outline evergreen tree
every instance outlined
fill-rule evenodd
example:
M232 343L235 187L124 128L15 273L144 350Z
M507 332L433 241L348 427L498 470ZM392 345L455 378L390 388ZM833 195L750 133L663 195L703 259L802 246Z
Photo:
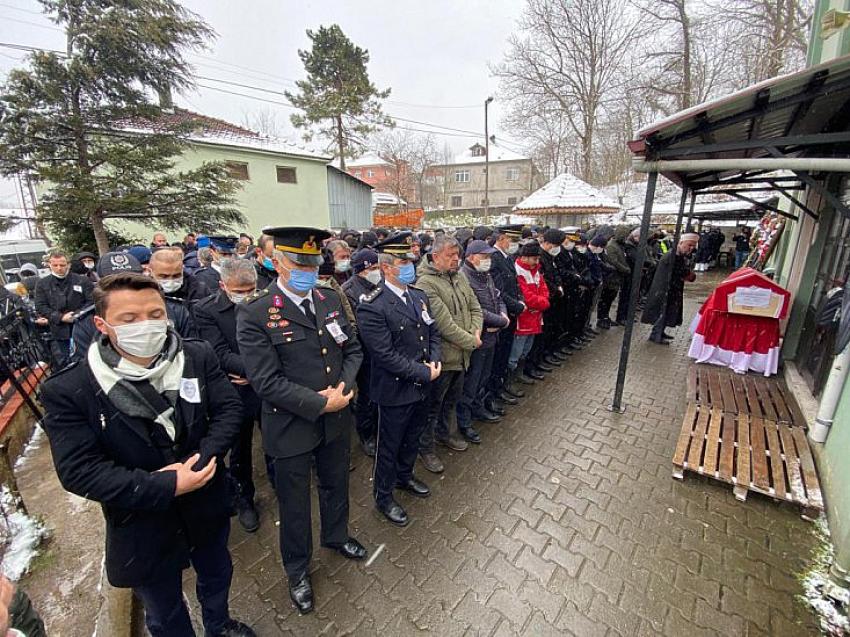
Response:
M108 220L133 220L161 230L191 229L207 233L245 221L232 202L237 186L221 163L207 163L198 168L181 172L175 171L175 161L186 147L187 128L168 124L163 108L151 96L192 87L191 69L182 52L202 48L214 34L202 20L172 0L39 0L45 12L67 32L67 53L37 52L29 56L27 68L14 70L0 89L0 174L29 173L48 187L38 206L38 216L54 230L65 230L70 226L89 226L101 254L109 250Z
M364 148L366 138L380 127L393 125L392 120L382 112L380 100L389 96L390 89L380 91L370 82L366 66L369 61L369 53L351 42L338 25L320 26L317 32L308 30L307 34L313 44L310 51L299 50L299 54L309 78L295 83L300 90L299 94L285 93L291 103L305 112L290 117L294 126L307 129L304 140L311 141L315 126L319 126L317 133L329 141L328 149L335 149L344 171L346 158L353 158Z

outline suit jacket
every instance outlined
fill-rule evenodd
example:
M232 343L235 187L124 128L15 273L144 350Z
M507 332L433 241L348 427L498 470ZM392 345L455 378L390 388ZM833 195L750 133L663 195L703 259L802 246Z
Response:
M218 358L223 371L227 374L233 374L243 378L247 377L244 363L241 356L236 335L236 307L223 290L195 304L195 319L201 338L211 344ZM250 385L234 385L242 400L247 414L256 414L259 409L259 400Z
M35 289L35 303L37 314L48 319L51 336L55 339L71 339L72 324L61 321L62 315L69 311L75 312L92 303L92 295L93 285L88 279L70 271L64 279L58 279L51 274L38 280Z
M176 438L171 447L156 444L157 428L152 421L126 416L115 408L101 389L85 359L53 374L41 387L41 399L46 411L44 423L58 477L66 490L101 503L106 522L106 572L111 585L130 588L155 581L177 568L188 567L190 547L205 543L213 526L228 523L229 509L222 458L232 446L238 434L242 416L240 400L220 368L212 348L201 340L184 339L185 364L183 378L197 379L199 391L195 402L179 397L175 413ZM175 497L176 473L157 471L164 466L186 459L198 451L203 466L214 456L219 461L215 477L198 491Z
M219 289L219 283L221 279L220 273L210 266L201 268L194 273L195 280L204 284L209 291L211 293Z
M275 284L256 292L237 306L237 339L248 379L262 401L262 433L265 452L274 458L287 458L307 453L321 444L349 434L352 421L351 409L347 407L337 412L322 414L328 400L317 392L344 381L346 391L354 388L356 375L362 359L361 347L354 329L346 318L339 295L332 290L315 288L312 292L316 321L312 322ZM337 342L332 333L338 327L345 338Z
M379 405L392 406L404 405L424 400L428 395L430 387L430 371L423 363L441 361L441 339L435 323L427 324L422 315L423 310L430 315L430 306L427 295L421 290L408 285L408 290L414 305L413 309L393 292L381 286L364 298L356 310L360 336L369 353L371 362L370 399Z

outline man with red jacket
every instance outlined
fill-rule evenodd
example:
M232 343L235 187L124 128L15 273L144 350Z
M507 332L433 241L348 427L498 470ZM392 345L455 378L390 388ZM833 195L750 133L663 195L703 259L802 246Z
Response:
M519 374L518 380L526 384L534 384L534 379L524 376L521 372L525 358L529 355L537 335L542 334L543 314L550 306L548 289L542 274L540 264L540 244L535 240L531 240L520 247L520 255L515 263L518 284L526 306L525 310L518 316L516 329L508 364L509 377Z

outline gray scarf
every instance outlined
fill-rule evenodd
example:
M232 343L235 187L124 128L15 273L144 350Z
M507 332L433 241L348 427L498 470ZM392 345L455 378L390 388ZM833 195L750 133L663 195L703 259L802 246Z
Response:
M122 413L128 416L153 421L161 425L171 439L175 439L174 409L177 403L185 362L181 338L170 328L162 351L149 368L141 367L120 356L111 345L107 336L103 335L89 347L87 357L89 365L98 383L110 402Z

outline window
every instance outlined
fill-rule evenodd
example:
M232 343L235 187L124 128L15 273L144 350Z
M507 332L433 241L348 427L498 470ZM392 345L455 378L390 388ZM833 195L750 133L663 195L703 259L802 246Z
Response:
M451 207L461 207L462 205L462 196L452 196L451 199Z
M485 199L481 199L481 201L480 205L483 207L487 205Z
M227 161L225 163L225 167L230 177L239 180L249 180L248 164L243 162Z
M374 172L372 169L368 169L366 172L367 179L368 178L373 178L374 176Z
M486 152L485 147L479 144L475 144L470 148L471 156L476 157L481 157L485 156Z
M468 183L470 180L470 174L469 170L456 170L454 175L455 179L455 182L460 183Z
M507 169L506 178L507 181L518 181L520 177L520 172L519 168L512 167Z
M284 183L293 184L297 183L297 179L296 168L292 167L277 166L276 169L278 183Z
M354 172L354 177L358 178L358 180L361 176L361 171L358 170Z
M509 197L507 200L507 204L510 205L516 205L517 203L517 197Z

